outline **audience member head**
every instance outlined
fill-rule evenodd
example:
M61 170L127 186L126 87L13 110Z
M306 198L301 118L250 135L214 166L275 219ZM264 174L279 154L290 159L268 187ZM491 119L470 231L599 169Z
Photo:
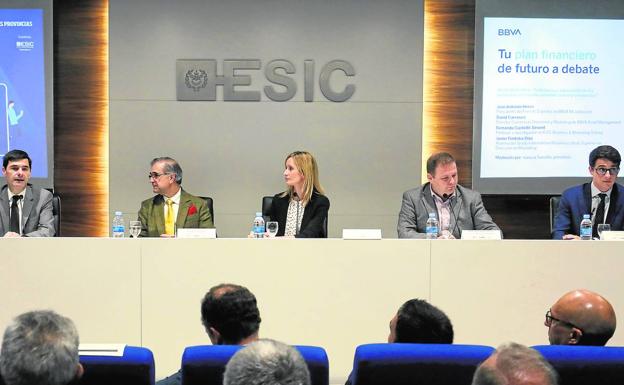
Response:
M456 162L451 154L444 152L440 152L430 156L427 161L427 178L434 193L441 197L445 195L453 195L458 181L458 176Z
M25 151L19 150L12 150L4 154L2 172L5 177L7 185L10 190L13 194L20 194L26 187L30 179L32 162L29 156Z
M286 194L292 197L298 188L302 191L302 196L298 197L305 203L309 202L315 189L319 193L324 194L324 190L320 184L317 162L311 153L304 151L295 151L288 155L285 160L285 166L284 177L288 187Z
M592 182L601 192L605 192L612 188L616 180L619 170L621 159L619 152L614 147L607 145L603 145L594 149L589 156L589 171L592 176Z
M228 385L310 385L310 375L305 361L295 348L273 340L264 339L257 341L238 351L230 360L226 366L223 384Z
M150 164L151 167L149 175L149 180L152 186L154 193L161 194L170 197L176 194L182 184L183 172L177 161L169 157L159 157L153 159Z
M213 344L218 345L223 344L240 345L248 343L257 339L261 320L255 296L246 288L238 285L230 284L221 284L211 288L202 300L201 309L202 322Z
M472 385L557 385L558 381L558 377L556 372L540 353L535 350L516 343L509 343L501 346L486 360L477 368L473 378Z
M449 319L446 314L436 307L421 299L413 299L404 303L390 322L390 333L388 337L388 343L421 343L452 344L454 336L453 327Z
M5 331L0 354L0 371L6 385L64 385L81 376L83 371L82 367L79 363L79 357L78 353L79 339L75 325L71 320L52 311L31 311L23 314L15 318Z
M550 345L585 345L604 346L613 335L616 328L616 316L612 306L605 298L598 294L587 290L575 290L565 294L554 304L546 314L545 325L549 328L548 333Z

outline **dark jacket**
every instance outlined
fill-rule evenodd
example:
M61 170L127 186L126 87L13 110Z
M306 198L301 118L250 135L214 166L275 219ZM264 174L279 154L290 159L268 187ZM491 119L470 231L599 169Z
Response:
M327 219L330 203L327 197L315 191L314 191L310 200L304 208L301 226L296 238L326 238L325 227L325 223ZM285 231L287 215L290 197L289 196L281 197L281 193L275 195L273 198L270 216L272 221L277 221L279 225L277 236L283 236Z

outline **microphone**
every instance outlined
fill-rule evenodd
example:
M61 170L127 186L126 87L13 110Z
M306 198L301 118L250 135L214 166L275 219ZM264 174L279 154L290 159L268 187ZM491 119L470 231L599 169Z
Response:
M450 195L446 193L445 192L442 196L442 201L445 202L449 199Z

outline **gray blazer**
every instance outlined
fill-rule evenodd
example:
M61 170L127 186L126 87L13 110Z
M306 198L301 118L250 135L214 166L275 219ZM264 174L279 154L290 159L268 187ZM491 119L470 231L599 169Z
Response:
M452 212L449 226L455 238L461 238L461 231L465 229L472 230L500 230L486 211L479 193L461 186L457 185L455 194L451 201ZM398 238L425 238L426 221L430 212L437 213L437 209L432 197L430 183L427 183L420 187L404 192L398 222Z
M22 210L22 235L30 237L50 237L54 236L55 232L52 201L52 195L48 190L36 188L29 184L27 185L25 192ZM8 188L5 184L0 191L0 237L8 232L10 228L10 207L8 197Z

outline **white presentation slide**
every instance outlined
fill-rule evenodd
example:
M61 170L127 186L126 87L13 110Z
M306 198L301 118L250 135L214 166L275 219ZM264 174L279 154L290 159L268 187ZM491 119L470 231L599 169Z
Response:
M624 154L624 46L622 42L624 35L624 20L551 19L543 18L499 18L485 17L484 22L483 87L481 161L481 178L554 177L588 177L588 154L593 148L608 143Z

